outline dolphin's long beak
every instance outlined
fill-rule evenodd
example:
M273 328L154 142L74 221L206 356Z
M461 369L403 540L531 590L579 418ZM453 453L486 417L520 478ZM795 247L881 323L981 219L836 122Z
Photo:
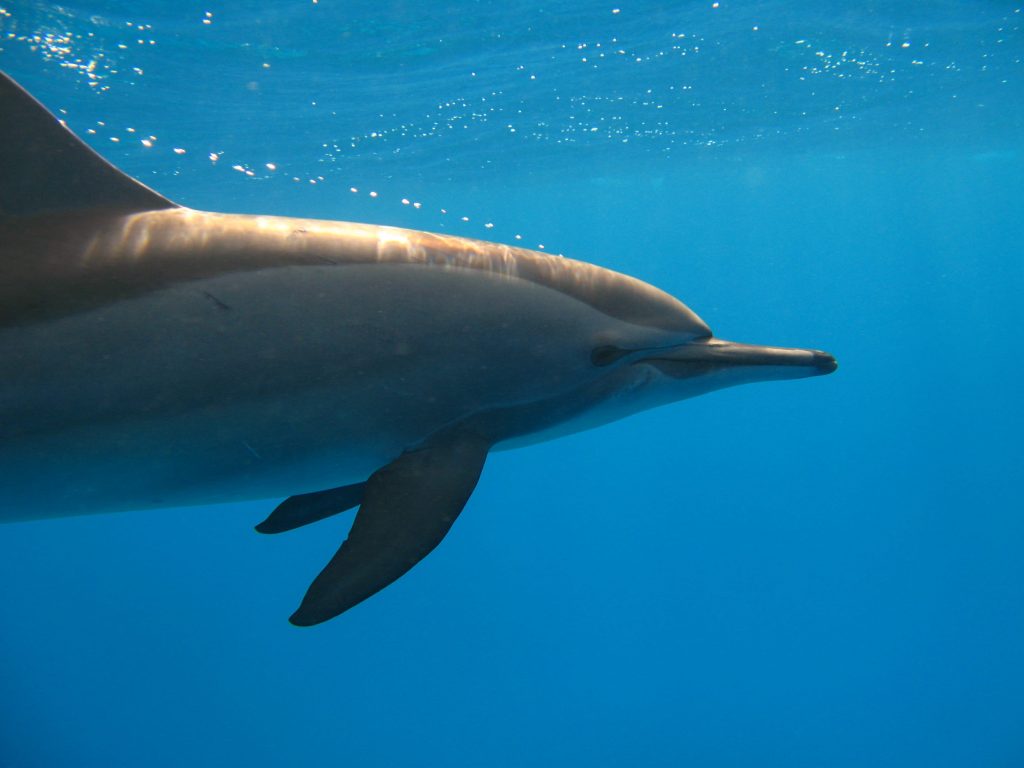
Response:
M744 371L749 380L792 379L827 374L836 370L837 362L833 356L824 351L750 345L721 340L714 337L696 341L667 350L660 350L642 358L644 362L655 366L664 373L675 378L688 378L699 375L729 371Z

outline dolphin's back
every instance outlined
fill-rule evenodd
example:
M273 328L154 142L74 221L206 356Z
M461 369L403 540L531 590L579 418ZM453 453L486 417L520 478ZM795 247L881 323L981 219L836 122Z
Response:
M694 338L709 336L711 331L691 310L675 298L639 280L590 264L526 249L441 234L341 222L216 214L184 209L118 170L85 144L6 74L0 72L0 323L0 328L44 321L181 284L228 273L316 264L402 264L483 271L552 288L624 322L687 334Z

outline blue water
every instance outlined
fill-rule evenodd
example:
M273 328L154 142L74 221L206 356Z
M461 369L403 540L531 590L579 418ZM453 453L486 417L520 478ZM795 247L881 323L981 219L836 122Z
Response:
M492 456L476 493L443 545L404 579L338 619L310 630L291 627L285 619L345 534L348 517L271 538L251 532L275 502L48 520L3 526L0 542L0 766L348 765L353 766L1024 766L1024 528L1020 334L1024 323L1024 11L1007 2L638 3L290 3L50 3L0 1L0 64L113 162L176 201L198 208L370 221L507 241L583 259L638 276L684 299L724 339L828 349L841 363L834 376L725 390L555 442Z

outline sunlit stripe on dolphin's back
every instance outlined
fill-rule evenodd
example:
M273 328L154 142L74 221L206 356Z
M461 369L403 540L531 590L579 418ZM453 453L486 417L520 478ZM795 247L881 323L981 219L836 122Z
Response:
M60 230L54 229L48 215L0 219L0 233L5 244L0 273L9 275L1 289L0 327L48 320L72 311L83 311L189 281L237 272L300 265L387 263L476 270L538 284L569 295L616 319L679 334L682 339L710 336L710 330L689 308L673 297L641 281L591 264L521 248L446 235L365 224L310 219L209 213L179 207L119 215L103 208L62 214ZM77 302L54 301L73 280ZM88 292L81 291L83 280L91 284Z

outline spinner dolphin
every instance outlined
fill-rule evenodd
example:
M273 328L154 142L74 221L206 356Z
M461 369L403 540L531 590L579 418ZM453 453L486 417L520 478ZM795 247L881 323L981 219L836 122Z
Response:
M358 506L349 537L312 584L291 622L308 626L336 616L399 578L439 543L469 499L490 450L515 447L600 425L649 408L742 383L823 375L837 368L833 357L820 351L744 345L716 339L702 320L677 299L636 279L578 261L503 245L431 233L352 223L202 212L178 206L106 163L6 75L0 75L0 520L13 520L287 497L256 529L268 533L285 531Z

